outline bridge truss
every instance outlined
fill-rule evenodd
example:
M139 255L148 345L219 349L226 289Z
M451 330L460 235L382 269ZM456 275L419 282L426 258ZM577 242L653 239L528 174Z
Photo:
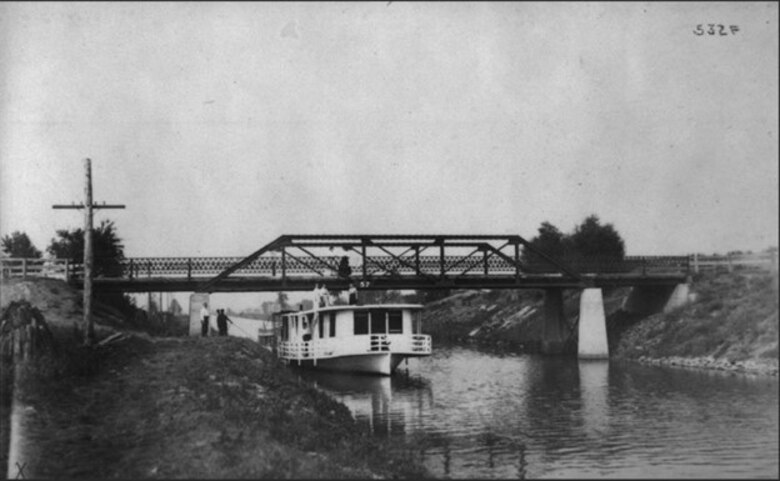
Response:
M444 289L569 287L677 283L688 274L688 257L639 257L616 260L596 259L569 261L551 258L517 235L283 235L244 258L135 258L124 261L122 278L97 278L94 283L98 289L131 292L164 291L231 292L312 290L316 283L325 283L329 289L346 289L351 281L362 289ZM535 254L535 262L529 264L522 261L523 248Z

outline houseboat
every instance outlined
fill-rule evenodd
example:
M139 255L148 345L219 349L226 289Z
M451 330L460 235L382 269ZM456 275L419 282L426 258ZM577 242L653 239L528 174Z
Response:
M390 375L405 358L431 355L431 336L421 333L421 315L422 305L412 304L372 305L342 305L302 311L283 311L275 315L276 351L279 358L290 364L324 370L353 372L386 375Z

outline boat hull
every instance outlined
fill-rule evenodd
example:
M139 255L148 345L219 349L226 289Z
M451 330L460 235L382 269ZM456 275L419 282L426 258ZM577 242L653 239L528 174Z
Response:
M299 365L306 368L330 371L384 375L390 376L401 362L406 356L384 352L380 353L370 353L355 355L342 356L327 358L320 358L315 361L309 359L290 361L291 365Z

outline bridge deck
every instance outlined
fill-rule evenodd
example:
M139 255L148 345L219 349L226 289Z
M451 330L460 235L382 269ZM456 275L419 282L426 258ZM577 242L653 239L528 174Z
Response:
M582 281L558 275L523 275L518 278L512 275L494 276L453 277L431 280L417 277L381 278L374 279L367 284L357 283L361 289L378 290L431 289L479 289L484 288L505 289L579 288L584 286L601 287L612 287L646 285L674 285L685 281L687 275L678 273L645 275L639 274L603 274L583 275ZM221 280L211 288L211 292L311 291L317 283L325 283L330 290L348 289L348 280L333 276L290 276L283 279L279 277L251 276L233 276ZM196 291L209 277L176 278L170 277L129 278L98 278L93 280L94 288L104 291L139 292L181 292Z

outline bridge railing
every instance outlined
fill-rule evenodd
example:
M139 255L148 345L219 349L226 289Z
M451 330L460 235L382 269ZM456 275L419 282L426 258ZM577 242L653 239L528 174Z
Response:
M416 276L449 277L499 275L513 275L518 271L513 261L497 256L463 256L449 255L442 257L434 255L424 256L366 256L365 274L370 277L391 276L409 277ZM214 276L243 259L239 257L186 257L176 258L149 257L125 259L121 265L124 278L139 279L158 277L175 278L202 279ZM614 259L597 257L580 259L562 259L561 263L575 272L586 274L634 274L643 275L688 273L692 264L689 256L628 256L622 259ZM327 277L338 277L339 256L324 256L316 258L295 258L288 256L284 259L277 254L257 258L233 274L238 277L256 277L309 276L317 274ZM541 261L522 264L520 274L562 275L557 267L548 262ZM82 264L69 264L69 274L77 280L83 276ZM362 262L350 265L353 277L361 277L364 271Z
M650 274L685 273L689 272L689 258L685 256L627 256L623 258L600 257L596 256L584 258L564 258L559 261L575 272L583 274L638 274L645 275ZM536 261L526 264L528 273L547 273L556 272L556 268L549 263Z

